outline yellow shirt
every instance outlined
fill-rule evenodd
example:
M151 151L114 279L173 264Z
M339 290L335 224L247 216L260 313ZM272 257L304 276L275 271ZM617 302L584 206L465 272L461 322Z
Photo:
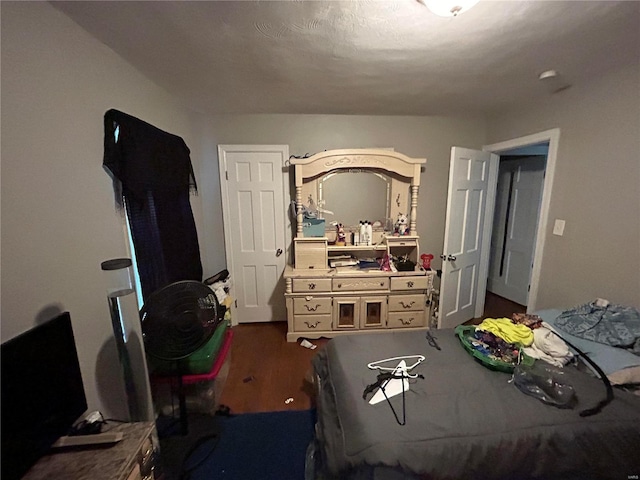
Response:
M533 332L529 327L521 324L514 324L510 319L506 318L492 319L489 318L484 320L477 328L478 329L490 332L510 343L518 343L524 346L530 346L533 342L534 337Z

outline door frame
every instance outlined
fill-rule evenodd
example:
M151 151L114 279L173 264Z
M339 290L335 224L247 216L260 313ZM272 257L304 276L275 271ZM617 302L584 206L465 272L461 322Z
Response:
M230 271L234 274L232 249L231 230L229 215L224 213L229 211L229 206L228 185L226 179L227 166L225 160L221 154L224 151L232 150L241 151L259 151L271 149L285 151L285 156L281 170L282 174L284 225L285 228L283 253L286 259L288 255L288 249L292 242L291 221L289 214L289 205L291 200L289 172L288 161L289 163L289 145L279 144L253 144L249 145L245 144L217 144L219 178L221 191L222 212L225 250L225 262ZM232 302L231 311L231 322L232 326L238 325L238 317L236 313L236 301ZM282 300L283 304L285 300L283 296ZM289 261L285 261L285 266L288 262ZM282 320L286 321L286 317Z
M536 237L528 303L527 308L527 313L533 313L537 307L540 278L544 249L546 238L545 234L549 221L549 213L560 135L560 128L555 128L537 133L483 146L482 150L500 155L501 152L545 142L549 143L540 209L540 213L536 230ZM483 237L485 245L481 254L480 278L478 284L475 318L482 317L484 309L490 252L490 248L486 247L490 244L497 186L497 175L498 163L490 167L495 173L489 187L486 209L483 224Z

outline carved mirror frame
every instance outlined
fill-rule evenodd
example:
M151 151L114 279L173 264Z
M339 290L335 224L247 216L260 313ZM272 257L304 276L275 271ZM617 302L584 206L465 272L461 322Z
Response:
M294 168L295 176L296 232L296 238L303 238L303 190L313 184L313 190L317 191L316 186L318 179L330 172L338 170L357 169L367 169L382 170L390 173L393 179L402 185L409 186L408 202L409 212L403 212L410 215L409 235L416 235L416 229L417 207L421 165L427 162L425 158L412 158L397 152L380 149L342 149L321 152L307 158L291 159L291 164ZM400 193L396 204L400 207L401 203Z

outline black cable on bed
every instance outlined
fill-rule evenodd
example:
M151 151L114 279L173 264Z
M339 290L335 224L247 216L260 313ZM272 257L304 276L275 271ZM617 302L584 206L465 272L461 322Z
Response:
M614 399L613 389L607 376L597 364L583 352L578 348L565 339L553 330L550 329L551 332L562 340L572 348L594 368L605 385L607 393L606 398L600 401L595 407L583 410L578 414L582 417L585 417L597 414L608 404Z
M406 415L405 392L404 386L402 390L402 396L403 418L401 422L391 402L386 393L385 388L386 383L392 379L410 380L413 378L408 376L404 373L398 374L391 372L383 372L377 375L377 381L367 386L363 393L363 399L366 399L369 394L379 387L383 394L398 424L402 426L406 425ZM425 377L421 374L417 374L416 378L424 379Z

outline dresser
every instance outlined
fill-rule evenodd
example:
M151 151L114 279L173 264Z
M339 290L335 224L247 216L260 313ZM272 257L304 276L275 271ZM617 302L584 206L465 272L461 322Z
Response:
M435 271L422 269L419 262L420 250L416 226L420 168L427 159L411 158L396 152L380 149L349 149L327 151L302 159L291 159L295 176L296 198L296 230L292 248L292 263L285 268L285 298L288 324L287 339L331 337L366 332L387 332L392 329L421 330L428 328L428 316ZM309 235L305 228L308 213L324 216L324 228ZM361 220L373 224L370 241L365 243L358 239ZM396 231L394 219L401 215L407 218L406 230L402 236ZM338 236L338 228L331 223L340 224L344 237Z

